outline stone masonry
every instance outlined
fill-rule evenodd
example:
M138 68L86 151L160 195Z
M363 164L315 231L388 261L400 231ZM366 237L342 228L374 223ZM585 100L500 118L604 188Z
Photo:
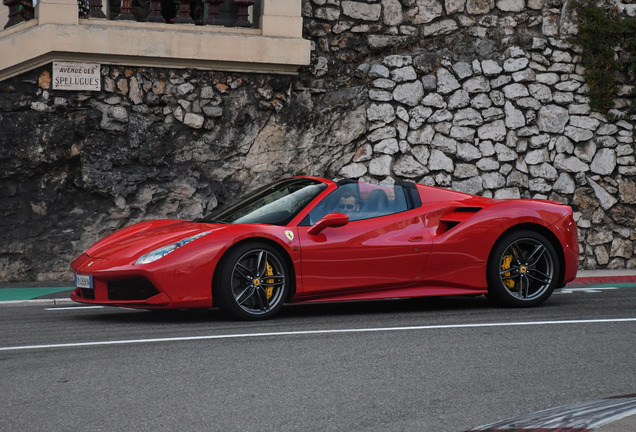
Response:
M539 198L556 200L572 205L578 225L582 268L636 268L636 156L633 118L626 114L631 103L628 96L634 87L634 76L620 76L620 90L609 118L590 109L579 49L567 39L578 31L573 1L516 0L484 1L458 0L409 0L345 1L313 0L305 3L306 28L315 41L314 66L317 86L321 86L320 77L335 69L340 77L353 74L368 86L367 132L354 157L339 172L339 176L386 182L403 177L427 184L498 198ZM636 5L614 2L613 7L634 18Z

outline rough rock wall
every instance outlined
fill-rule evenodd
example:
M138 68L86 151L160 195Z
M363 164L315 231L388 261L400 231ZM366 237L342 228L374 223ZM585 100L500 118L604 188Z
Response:
M583 268L636 267L636 171L633 117L612 121L589 108L579 54L566 37L576 30L568 1L519 0L383 0L371 1L304 0L305 36L313 41L312 65L293 77L102 66L102 92L67 92L50 90L50 65L0 83L0 280L69 279L68 262L97 239L121 227L144 219L164 217L197 218L240 192L277 177L294 174L360 178L385 183L400 178L500 198L533 197L557 199L573 206L579 227ZM616 114L626 110L630 102L626 96L616 100ZM623 77L624 95L635 77Z
M115 67L102 67L104 90L100 92L66 92L50 90L50 68L43 68L0 83L0 228L2 235L0 254L0 280L52 280L70 278L69 261L100 238L124 226L147 219L167 217L189 219L198 218L242 191L283 176L296 174L335 175L342 165L336 161L352 159L355 140L365 132L363 98L352 97L344 110L325 109L317 116L309 98L292 90L292 77L229 74L199 71L173 71Z

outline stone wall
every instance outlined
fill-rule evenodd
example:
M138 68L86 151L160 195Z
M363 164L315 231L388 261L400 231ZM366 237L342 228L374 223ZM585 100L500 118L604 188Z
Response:
M166 70L102 65L103 88L101 92L54 91L50 87L50 65L0 83L0 280L69 279L69 261L100 237L131 223L159 217L196 218L247 189L277 177L296 174L359 178L380 183L404 179L499 198L553 198L572 205L579 228L581 268L636 268L636 165L634 118L609 119L589 107L578 50L566 40L576 29L569 2L532 0L473 1L401 0L368 1L304 0L305 37L312 41L312 65L295 77L188 70ZM634 77L624 76L614 115L627 112Z
M397 178L409 178L419 182L499 198L550 198L572 205L579 229L581 268L636 268L636 179L634 117L628 115L635 76L618 75L619 91L609 118L590 109L579 48L568 41L578 30L573 1L531 0L407 0L345 1L315 0L305 3L305 29L315 43L313 56L314 76L307 81L312 87L329 87L338 75L337 85L347 85L347 77L353 75L368 88L367 131L354 157L338 172L341 176L387 181ZM636 16L636 5L613 2L613 7L630 17ZM625 55L616 47L617 58Z

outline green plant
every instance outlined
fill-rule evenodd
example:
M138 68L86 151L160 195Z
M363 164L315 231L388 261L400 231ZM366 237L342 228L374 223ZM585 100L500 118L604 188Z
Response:
M634 86L631 91L632 103L630 111L632 114L636 113L636 86L634 82L636 79L636 18L632 18L627 21L626 52L628 56L627 62L628 64L628 73L632 81L632 85Z
M589 90L588 94L592 108L605 113L612 108L617 88L616 73L622 73L633 77L636 69L636 19L632 17L626 17L620 16L616 8L611 8L594 0L579 0L574 3L579 21L579 33L571 38L572 42L582 48L582 61L585 68L585 75ZM615 50L618 46L624 50L628 60L624 62L620 60Z

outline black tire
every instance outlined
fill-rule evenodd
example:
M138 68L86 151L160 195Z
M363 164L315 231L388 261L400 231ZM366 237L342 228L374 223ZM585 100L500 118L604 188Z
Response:
M233 318L244 320L258 320L270 318L281 309L287 297L290 284L290 273L285 260L277 250L266 243L256 242L250 242L239 245L228 251L221 261L215 275L213 294L215 303L224 313Z
M555 249L546 237L536 232L528 230L521 230L508 233L500 238L491 252L487 267L488 297L497 303L514 307L530 307L539 305L549 298L557 284L560 271L559 260Z

